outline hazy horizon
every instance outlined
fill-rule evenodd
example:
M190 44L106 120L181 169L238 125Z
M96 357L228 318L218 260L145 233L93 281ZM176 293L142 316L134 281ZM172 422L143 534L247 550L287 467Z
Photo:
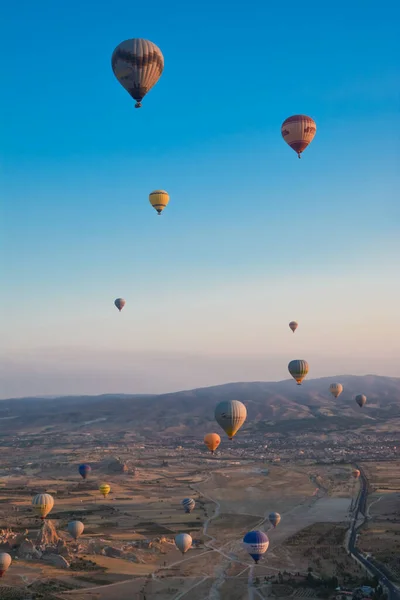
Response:
M145 353L141 354L130 353L118 355L119 365L109 365L109 356L107 352L98 352L88 361L84 362L83 357L88 355L80 349L61 349L56 352L52 349L19 356L17 361L10 358L2 360L2 378L1 399L34 396L92 395L112 393L131 394L158 394L223 384L233 382L257 381L276 382L290 379L287 369L288 361L284 355L259 356L182 354ZM385 365L385 358L367 362L344 355L334 362L335 367L326 367L333 362L328 355L324 360L314 354L306 358L310 363L310 372L306 380L311 379L349 375L359 376L368 375L399 377L398 371Z

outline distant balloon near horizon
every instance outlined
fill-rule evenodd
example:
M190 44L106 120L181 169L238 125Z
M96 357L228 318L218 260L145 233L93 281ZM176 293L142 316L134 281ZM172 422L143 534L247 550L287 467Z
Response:
M367 398L364 394L358 394L357 396L356 394L355 400L356 402L361 408L366 404Z
M161 212L165 209L169 202L170 198L168 193L164 190L155 190L149 194L149 199L150 203L157 212L161 216Z
M196 504L194 499L190 498L186 498L182 501L182 505L185 511L185 513L191 513L194 509Z
M291 376L294 378L299 386L305 378L309 371L309 366L306 360L301 359L291 360L288 365L288 369Z
M246 534L243 539L243 544L246 551L248 552L255 562L257 564L260 559L265 553L269 546L269 538L264 532L257 530L251 531Z
M41 519L44 520L51 511L54 506L54 499L50 494L44 493L42 494L37 494L32 500L32 504L34 508L39 514Z
M84 524L80 521L72 521L68 523L67 527L68 531L73 539L77 540L82 534L84 530Z
M134 38L123 41L117 46L113 52L111 62L114 74L118 81L136 102L135 108L140 108L142 105L141 101L150 90L157 83L160 78L164 68L164 58L160 48L150 41L142 38Z
M12 562L12 558L11 557L8 553L4 552L0 552L0 579L4 575L10 566Z
M123 298L117 298L114 302L114 304L120 313L124 306L125 306L126 302Z
M85 480L91 471L91 467L90 465L85 463L86 464L83 464L79 465L78 469L79 473L82 477Z
M208 449L210 450L213 455L215 451L219 446L221 442L221 439L218 433L210 433L206 434L204 438L204 442Z
M275 529L278 524L279 524L281 520L281 516L279 513L275 512L271 512L268 517L270 522L273 526Z
M343 388L342 384L338 383L332 383L329 388L330 393L336 398L343 392Z
M176 535L175 540L176 547L180 550L183 555L185 553L191 548L192 544L192 538L189 534L185 533L181 533Z
M312 118L305 115L293 115L284 121L281 127L281 133L284 140L297 154L299 159L301 158L301 154L312 141L316 133L316 123Z
M215 410L215 419L231 440L244 423L247 416L247 410L244 404L237 400L232 400L230 401L224 401L218 404Z
M298 323L295 321L291 321L289 324L289 326L293 333L295 332L298 327Z

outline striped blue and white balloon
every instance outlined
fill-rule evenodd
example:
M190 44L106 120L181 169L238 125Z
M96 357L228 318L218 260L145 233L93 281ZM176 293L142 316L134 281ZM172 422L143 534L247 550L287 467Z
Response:
M195 500L191 498L186 498L182 501L182 505L185 511L185 513L190 513L194 510L195 506Z
M265 533L256 529L255 531L251 531L246 534L243 540L243 544L245 549L250 555L254 560L257 564L259 560L267 550L269 546L269 539Z

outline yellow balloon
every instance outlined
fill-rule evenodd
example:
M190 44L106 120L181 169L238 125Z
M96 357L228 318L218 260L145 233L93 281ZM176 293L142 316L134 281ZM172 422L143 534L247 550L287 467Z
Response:
M111 489L110 485L105 483L104 483L99 486L99 490L104 497L105 498L110 493Z
M149 200L151 204L160 216L161 213L168 204L170 199L169 195L166 191L162 190L156 190L151 192L149 196Z

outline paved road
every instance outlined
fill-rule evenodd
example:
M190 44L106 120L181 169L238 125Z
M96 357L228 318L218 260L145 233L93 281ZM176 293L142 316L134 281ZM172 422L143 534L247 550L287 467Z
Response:
M348 548L349 552L353 555L371 572L372 572L389 591L389 600L400 600L400 591L386 576L382 571L361 554L356 547L356 542L357 532L361 525L357 525L357 521L360 515L365 518L367 517L366 512L366 505L368 493L368 481L362 467L357 466L361 473L361 482L360 491L356 501L355 513L353 518L351 531Z

